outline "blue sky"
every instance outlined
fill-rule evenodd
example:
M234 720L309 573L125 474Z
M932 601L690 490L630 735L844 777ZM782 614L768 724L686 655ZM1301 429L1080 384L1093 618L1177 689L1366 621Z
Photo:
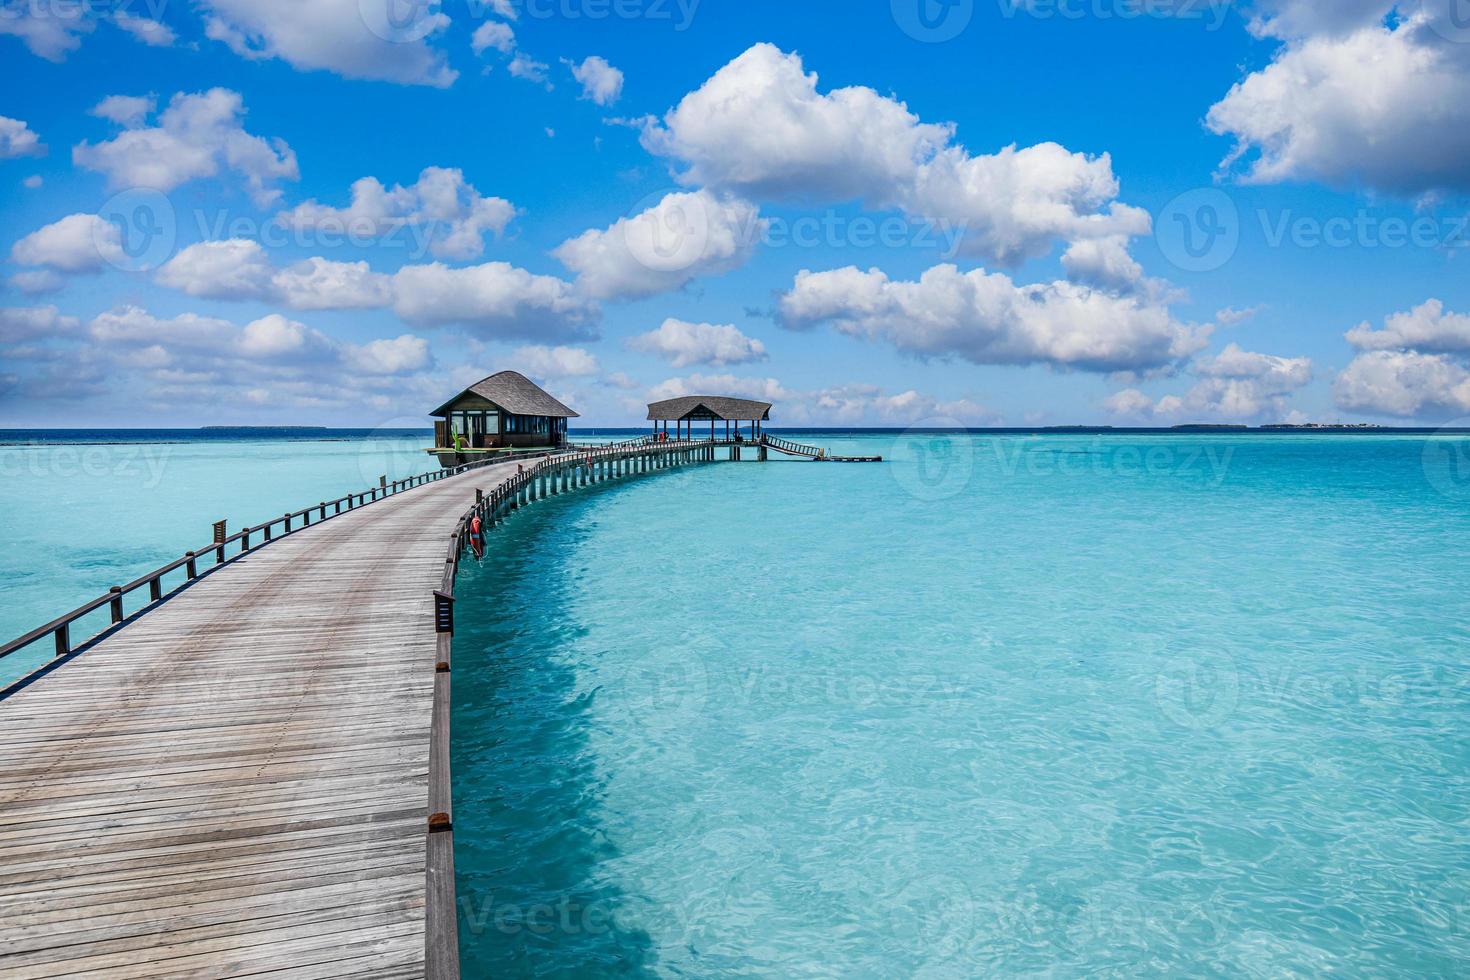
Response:
M778 422L858 425L1330 421L1441 422L1470 417L1470 285L1465 274L1470 153L1470 34L1447 4L1271 0L1251 5L1117 0L896 0L846 5L676 0L504 0L415 5L404 0L129 0L80 6L67 0L9 0L0 14L0 425L413 424L452 391L506 366L526 371L599 425L635 423L646 400L699 390L775 400Z

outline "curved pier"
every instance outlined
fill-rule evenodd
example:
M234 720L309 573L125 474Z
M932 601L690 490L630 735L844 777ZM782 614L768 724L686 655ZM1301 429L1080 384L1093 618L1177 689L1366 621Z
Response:
M454 575L472 511L492 525L517 507L594 482L716 459L717 442L639 442L431 475L318 506L226 538L1 648L0 656L54 636L59 665L0 699L0 923L0 974L8 978L74 976L243 976L284 971L293 976L458 976L449 769L449 677ZM116 626L74 648L69 627L83 612L110 607ZM149 605L127 616L123 598L149 589ZM186 574L185 584L168 592L160 582L168 574Z

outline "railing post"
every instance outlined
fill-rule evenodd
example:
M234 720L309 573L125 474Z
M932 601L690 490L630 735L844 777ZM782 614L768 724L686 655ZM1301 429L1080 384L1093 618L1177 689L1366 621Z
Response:
M70 652L69 629L69 623L64 623L55 630L55 652L57 657L65 656Z
M288 513L284 515L284 529L288 534L292 528L292 515Z
M191 580L197 578L196 552L192 551L187 551L186 556L187 560L186 564L187 578Z
M247 527L242 529L241 536L241 552L250 550L250 541L251 529Z
M161 578L156 576L149 580L150 598L153 601L159 601L162 597Z
M124 617L123 610L122 589L118 586L113 586L110 590L111 597L110 601L111 613L111 619L114 624L121 623Z

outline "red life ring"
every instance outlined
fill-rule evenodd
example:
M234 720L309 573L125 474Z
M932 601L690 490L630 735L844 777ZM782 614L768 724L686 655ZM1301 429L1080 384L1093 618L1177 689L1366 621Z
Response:
M481 519L479 515L475 515L470 521L469 535L471 547L477 559L483 558L485 547Z

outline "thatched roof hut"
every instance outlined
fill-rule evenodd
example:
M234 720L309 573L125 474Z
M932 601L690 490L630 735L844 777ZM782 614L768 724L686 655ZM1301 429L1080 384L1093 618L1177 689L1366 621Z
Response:
M435 424L435 450L456 449L452 454L439 453L441 460L448 458L463 461L466 452L490 452L513 448L517 449L561 446L566 440L567 420L579 415L517 371L501 371L472 385L429 414L441 420Z

